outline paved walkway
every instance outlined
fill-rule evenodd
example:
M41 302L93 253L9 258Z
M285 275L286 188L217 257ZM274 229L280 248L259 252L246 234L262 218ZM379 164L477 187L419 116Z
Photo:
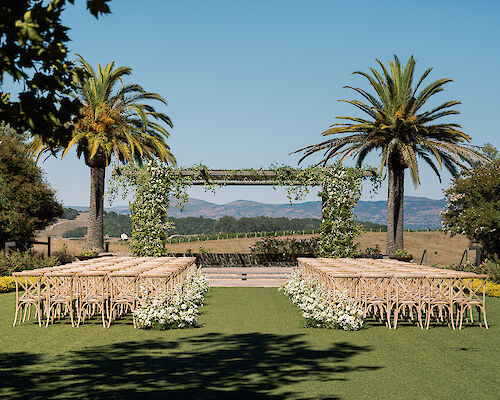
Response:
M211 287L279 287L285 283L293 269L292 267L202 267L202 271L206 276Z

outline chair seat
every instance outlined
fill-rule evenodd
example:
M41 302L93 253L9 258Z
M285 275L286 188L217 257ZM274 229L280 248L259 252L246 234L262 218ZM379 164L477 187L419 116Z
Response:
M99 303L104 301L108 298L104 296L91 296L87 297L80 298L80 301L87 303Z
M134 300L136 298L133 296L129 296L131 297L125 297L113 298L112 301L114 303L129 302Z
M75 300L75 297L69 296L67 297L54 297L50 298L50 302L53 303L62 303L70 301Z
M19 299L19 303L36 303L36 302L44 300L45 298L45 297L41 295L39 296L35 296L23 297Z
M412 299L403 299L401 300L402 299L398 300L398 303L401 304L418 304L419 302L418 300Z
M431 304L436 305L447 305L451 302L447 300L437 299L433 299L432 301L431 299Z
M368 301L367 299L367 304L385 304L385 301L382 299L369 299Z
M483 302L481 300L477 299L469 299L464 301L464 304L469 305L483 305Z

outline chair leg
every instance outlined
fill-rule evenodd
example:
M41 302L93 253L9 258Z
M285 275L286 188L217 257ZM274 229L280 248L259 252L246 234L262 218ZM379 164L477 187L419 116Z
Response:
M76 309L77 315L77 321L76 325L77 329L79 327L81 322L83 322L82 319L83 307L80 301L77 306L77 311Z
M482 315L484 320L485 328L489 330L487 322L486 315L485 307L483 305L481 308Z
M41 306L39 302L37 305L36 313L38 318L39 327L43 326L42 325L41 316L42 311L41 310Z
M396 329L397 327L399 311L399 307L396 306L395 309L394 314L393 325L393 329Z
M468 306L462 306L460 310L460 322L459 329L461 330L463 326L463 315L466 310L466 307Z
M27 304L24 304L23 309L23 313L22 322L24 323L26 321L27 313Z
M452 305L448 307L449 311L449 318L448 318L451 324L453 330L455 330L454 318L453 309L453 305Z
M422 330L423 328L422 317L421 312L421 308L422 307L418 306L417 311L418 325Z
M20 306L18 305L16 305L15 317L14 321L13 326L16 326L16 324L19 312Z
M75 326L74 309L72 304L71 303L67 305L67 308L69 308L69 313L72 327L76 327Z
M108 300L105 300L105 305L106 317L106 321L108 321L110 317L109 302ZM103 326L107 327L107 323L106 325Z
M429 306L427 314L426 323L426 330L429 330L430 322L430 318L432 313L433 307L431 306Z
M456 306L456 316L455 325L458 329L462 329L461 328L459 324L460 315L461 309L462 306L458 304Z
M51 317L51 310L52 306L50 304L47 309L47 318L46 325L44 326L48 327Z
M112 322L114 315L114 305L110 305L108 318L108 322L107 327L109 328Z
M99 306L101 310L101 315L102 319L103 327L106 327L105 309L105 305L104 301L101 303L99 303Z

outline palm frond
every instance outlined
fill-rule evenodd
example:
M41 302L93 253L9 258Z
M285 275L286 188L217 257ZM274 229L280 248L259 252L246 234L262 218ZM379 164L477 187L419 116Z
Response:
M476 149L467 144L472 140L463 130L459 124L450 122L437 122L460 113L454 107L461 103L456 100L447 101L428 110L423 110L429 99L441 92L452 79L444 78L433 81L423 86L433 68L426 69L414 86L414 78L416 61L413 55L403 67L396 54L386 67L379 59L375 60L379 68L370 68L370 73L356 71L352 74L362 76L367 80L374 94L361 88L350 86L344 87L356 92L366 103L356 100L340 100L352 105L364 114L363 117L344 115L336 117L344 122L334 124L322 133L323 136L338 135L346 135L342 137L337 137L297 150L302 156L298 163L319 151L324 152L321 163L325 163L334 157L341 156L341 161L349 157L356 158L359 167L370 152L376 149L381 150L379 175L384 177L390 167L409 168L415 185L419 184L419 158L429 165L441 180L439 169L445 168L455 175L459 169L478 162L486 162L486 158Z

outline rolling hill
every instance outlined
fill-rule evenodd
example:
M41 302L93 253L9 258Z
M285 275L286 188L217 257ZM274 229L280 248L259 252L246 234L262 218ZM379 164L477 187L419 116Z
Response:
M321 218L321 201L297 203L292 206L288 204L268 204L251 201L240 200L220 205L191 197L183 212L172 206L169 210L169 216L177 218L192 216L197 217L202 216L208 218L219 218L227 215L237 218L262 216L296 218ZM441 226L440 213L446 204L444 199L437 200L420 197L405 196L404 200L405 222L405 228L416 229L437 228ZM387 201L359 201L355 210L358 220L382 224L387 224ZM128 206L118 206L105 209L123 214L129 213ZM70 206L81 211L86 211L89 207Z

